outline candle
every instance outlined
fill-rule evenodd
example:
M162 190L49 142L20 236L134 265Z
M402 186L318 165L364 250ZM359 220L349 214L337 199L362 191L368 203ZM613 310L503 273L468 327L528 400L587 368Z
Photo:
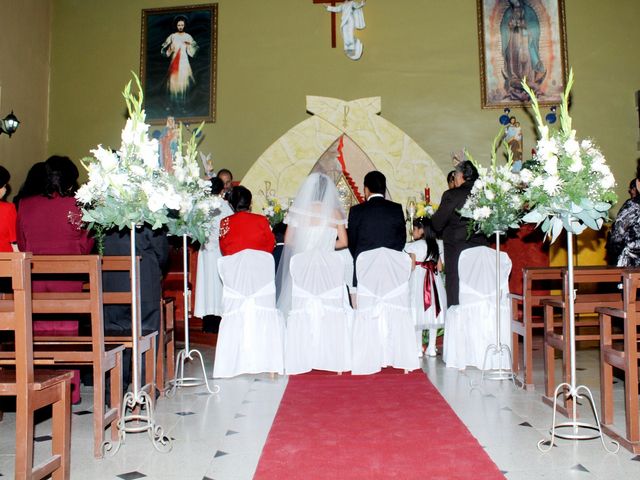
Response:
M430 188L425 186L424 193L425 202L428 204L430 203Z

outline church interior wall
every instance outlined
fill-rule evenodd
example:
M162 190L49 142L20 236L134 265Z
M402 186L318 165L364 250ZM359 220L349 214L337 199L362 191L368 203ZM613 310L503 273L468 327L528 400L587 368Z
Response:
M0 164L6 167L12 175L13 193L17 191L29 168L33 163L43 160L47 152L51 22L52 4L50 0L0 0L0 27L2 47L0 49L0 118L3 118L13 110L16 116L21 122L19 129L11 138L4 134L0 135Z
M216 168L229 167L240 179L267 147L294 125L309 117L304 108L306 94L346 99L381 96L383 116L411 136L447 172L452 152L467 147L477 159L487 161L490 144L498 129L501 110L481 109L476 4L475 0L370 0L365 7L366 29L357 34L364 44L364 54L359 61L349 60L342 51L339 34L337 49L330 48L330 16L322 7L307 0L219 0L217 122L205 125L201 151L212 154ZM32 2L31 9L5 6L1 22L14 24L15 38L27 32L48 41L48 21L48 5L52 15L51 34L50 108L45 93L32 99L50 117L33 133L27 133L26 121L13 139L0 138L0 150L19 140L44 145L47 153L65 153L78 160L98 143L117 147L126 109L120 93L133 71L139 72L141 9L193 4L193 1L164 0L110 1L59 0ZM572 112L579 136L595 138L612 165L624 199L628 180L634 172L639 132L634 92L640 88L640 65L633 60L640 37L636 24L640 14L640 1L601 2L597 0L566 0L568 59L576 74ZM39 62L24 54L25 42L16 42L17 54L0 53L2 108L19 108L10 102L5 68ZM523 125L525 155L534 147L535 135L529 114L520 108L511 110ZM23 172L22 165L39 160L39 153L18 151L3 161ZM29 77L21 82L25 91L30 91ZM7 8L14 11L11 21L6 19Z

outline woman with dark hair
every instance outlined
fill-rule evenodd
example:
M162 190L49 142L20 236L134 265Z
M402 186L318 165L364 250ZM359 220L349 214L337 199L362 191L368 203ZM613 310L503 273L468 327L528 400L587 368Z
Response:
M13 201L17 208L19 208L19 203L21 199L32 196L44 194L47 181L47 176L45 162L37 162L32 166L28 172L25 180L18 192L14 197Z
M220 249L223 256L230 255L246 249L260 250L272 253L275 246L275 238L270 228L268 220L262 215L250 213L252 194L248 189L242 186L235 186L231 191L229 202L235 213L223 219L220 225Z
M444 318L447 307L447 301L441 274L442 266L440 250L430 218L422 217L414 220L412 234L413 241L405 245L404 251L412 257L413 270L410 279L410 293L412 314L415 324L418 355L422 357L422 330L429 329L429 340L426 355L434 358L437 354L436 345L437 329L444 326Z
M457 305L459 301L459 291L458 260L461 252L466 249L478 246L487 246L488 242L485 236L480 234L473 234L469 237L467 227L470 219L463 218L459 213L471 192L473 185L479 176L476 168L471 161L467 160L458 164L455 168L454 182L456 188L448 190L443 193L440 205L431 220L435 231L439 233L443 240L444 248L444 262L446 271L445 282L448 305Z
M18 251L17 247L16 228L16 210L13 204L4 200L8 192L8 185L10 178L10 172L5 168L0 165L0 252L9 252Z
M635 267L640 266L640 196L638 195L626 200L620 209L610 231L606 249L607 251L608 263L623 267ZM640 186L640 159L634 186L637 190Z
M74 195L78 187L78 169L68 157L52 156L45 162L46 180L43 193L22 198L19 205L17 224L17 237L19 250L39 255L80 255L92 253L93 241L81 224L81 213L76 203ZM33 320L34 335L49 336L78 336L78 320ZM73 280L58 280L54 281L32 280L32 292L77 292L82 290L83 281ZM72 400L75 404L80 400L79 375L75 375L72 384Z
M207 243L201 246L198 255L194 315L203 319L203 331L217 334L222 310L222 283L218 273L217 262L221 255L219 238L220 224L223 219L233 214L231 207L222 197L224 190L224 180L214 176L211 180L211 190L213 195L219 197L221 204L219 211L211 220L210 233Z

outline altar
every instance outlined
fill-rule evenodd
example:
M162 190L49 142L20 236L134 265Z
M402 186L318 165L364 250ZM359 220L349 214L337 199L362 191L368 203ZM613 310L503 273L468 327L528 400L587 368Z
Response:
M432 201L438 204L442 194L447 188L446 175L427 152L399 128L381 116L381 97L362 98L350 101L327 97L307 96L306 109L312 116L292 127L263 152L240 182L254 193L254 212L264 205L265 197L258 192L265 192L265 181L269 183L280 200L285 203L294 198L299 187L308 174L315 172L325 173L334 179L346 207L363 200L363 177L370 170L378 170L385 174L387 181L387 197L405 206L409 197L420 198L426 186L430 188Z

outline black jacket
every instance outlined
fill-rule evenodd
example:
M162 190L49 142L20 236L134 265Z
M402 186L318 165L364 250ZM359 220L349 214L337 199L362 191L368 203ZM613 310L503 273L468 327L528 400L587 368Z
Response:
M351 207L348 220L348 238L349 248L354 260L354 265L360 253L381 247L385 247L399 251L403 250L406 240L406 228L402 205L380 197L374 197L361 204Z
M455 305L459 303L459 287L458 262L460 254L463 250L477 246L488 246L488 240L484 235L475 233L469 237L467 228L470 220L461 216L458 212L463 206L471 192L474 182L466 182L458 188L448 190L443 193L440 205L431 220L434 228L440 235L443 240L444 247L445 281L448 305Z

